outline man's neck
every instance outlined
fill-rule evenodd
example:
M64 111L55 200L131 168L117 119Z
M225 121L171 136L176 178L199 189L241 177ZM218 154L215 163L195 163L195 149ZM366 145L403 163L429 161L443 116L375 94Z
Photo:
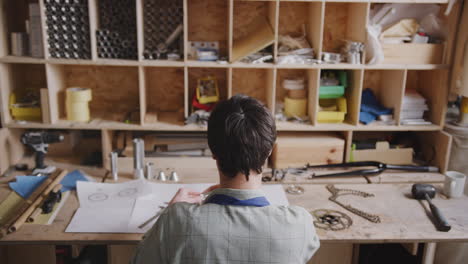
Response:
M248 182L244 174L239 174L237 175L233 178L225 176L221 173L220 174L220 188L241 189L258 189L261 187L262 181L262 174L258 174L250 173Z

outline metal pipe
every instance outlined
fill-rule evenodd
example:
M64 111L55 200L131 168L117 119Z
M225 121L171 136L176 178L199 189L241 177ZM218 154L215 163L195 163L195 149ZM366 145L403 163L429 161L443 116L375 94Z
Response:
M118 156L117 152L112 152L110 153L111 169L111 173L114 181L118 181L118 171L117 162Z

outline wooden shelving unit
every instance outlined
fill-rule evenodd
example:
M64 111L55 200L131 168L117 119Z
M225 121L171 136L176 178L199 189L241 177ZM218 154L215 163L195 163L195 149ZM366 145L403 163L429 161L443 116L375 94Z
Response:
M184 56L180 61L148 60L143 58L144 40L144 0L135 0L137 24L138 60L102 59L97 57L96 30L99 25L97 8L99 0L88 0L91 52L91 60L61 59L50 58L47 48L47 36L43 37L45 58L35 58L11 56L9 51L10 33L21 29L24 18L18 17L18 13L27 14L27 0L10 1L2 0L0 9L0 82L1 116L3 127L14 129L46 129L101 130L103 135L115 130L154 131L204 131L204 128L193 125L184 125L184 119L192 112L191 101L197 78L206 75L217 76L222 99L241 93L254 97L265 103L273 113L276 108L276 101L284 99L285 93L280 83L285 77L302 76L308 81L308 112L310 124L277 122L277 131L341 131L348 143L345 157L348 157L350 142L354 131L386 131L395 132L412 131L436 137L446 136L441 131L444 121L452 47L456 36L459 7L457 3L449 17L445 18L449 31L445 46L443 64L383 64L377 65L331 64L304 65L267 63L261 64L251 64L235 61L231 63L203 62L188 57L188 41L219 41L220 55L231 62L237 49L252 44L243 40L248 34L255 34L257 29L250 24L262 18L271 28L275 40L264 44L272 47L275 62L278 49L278 36L282 34L299 34L305 24L306 37L314 49L316 56L320 59L322 52L336 52L342 39L366 42L366 26L371 6L376 3L438 3L445 9L449 0L311 0L269 0L183 0L184 14ZM347 70L350 77L350 85L347 91L348 113L344 124L321 124L317 122L318 94L321 71L329 69ZM48 88L50 124L38 122L16 122L10 115L8 99L11 92L29 85L28 79L38 88ZM372 88L384 105L394 108L396 125L386 126L363 125L359 123L361 92L368 87ZM421 126L400 126L400 107L405 89L415 88L427 98L430 109L428 116L433 125ZM90 87L94 94L90 105L92 121L88 123L76 123L65 120L64 103L64 90L71 86ZM45 36L45 0L36 0L40 4ZM434 140L435 144L448 144L437 147L448 150L451 145L443 140ZM124 121L127 115L134 112L136 117L129 123ZM440 158L440 166L444 171L447 161ZM260 33L254 44L264 43ZM157 116L157 121L151 118L152 114Z

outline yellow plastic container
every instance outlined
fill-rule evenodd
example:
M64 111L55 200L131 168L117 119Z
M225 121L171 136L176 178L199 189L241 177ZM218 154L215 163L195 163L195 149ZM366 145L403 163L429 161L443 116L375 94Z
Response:
M12 118L16 120L31 121L40 121L42 116L40 107L20 107L16 105L17 101L16 100L16 95L12 93L10 96L9 101L10 109Z
M337 110L338 111L319 111L317 115L317 122L322 123L342 123L345 119L345 118L347 111L347 103L346 98L342 97L334 99L319 99L319 105L322 107L331 107L336 106Z

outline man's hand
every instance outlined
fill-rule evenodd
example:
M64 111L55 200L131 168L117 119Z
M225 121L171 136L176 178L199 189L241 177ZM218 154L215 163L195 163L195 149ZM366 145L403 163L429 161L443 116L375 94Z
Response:
M179 189L175 195L169 203L169 205L179 202L196 203L202 204L202 193L184 187ZM208 193L214 190L215 189L220 188L219 184L211 186L210 187L206 189L203 193Z
M201 203L202 200L201 193L187 188L180 188L172 199L169 203L169 205L179 202L196 203Z

